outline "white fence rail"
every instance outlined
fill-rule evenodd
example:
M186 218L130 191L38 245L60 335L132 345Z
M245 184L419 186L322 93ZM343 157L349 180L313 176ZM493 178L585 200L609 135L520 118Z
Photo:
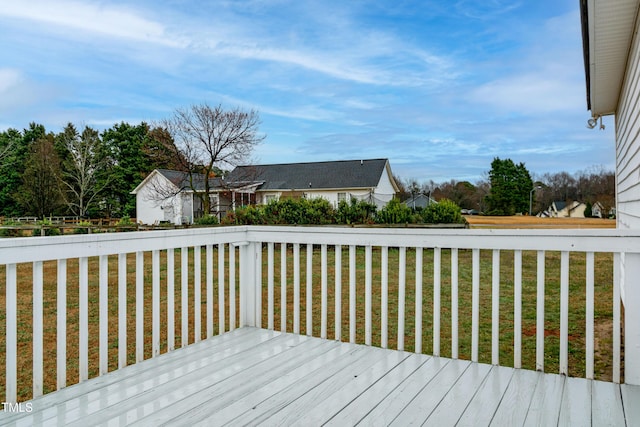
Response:
M626 298L625 381L638 383L640 354L639 323L640 297L634 280L640 268L640 234L611 230L442 230L299 227L231 227L221 228L0 240L0 269L4 269L4 301L1 307L6 317L4 352L6 402L38 395L142 360L240 326L255 326L360 343L519 367L523 366L523 353L536 370L544 370L554 357L560 373L571 374L570 353L583 354L579 371L588 378L594 378L597 335L604 325L609 341L612 381L621 381L621 290ZM46 386L48 372L55 372L55 386ZM601 308L602 288L607 300Z

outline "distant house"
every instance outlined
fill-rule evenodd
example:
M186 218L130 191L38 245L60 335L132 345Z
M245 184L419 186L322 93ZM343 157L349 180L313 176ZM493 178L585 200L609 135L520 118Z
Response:
M399 190L393 178L388 159L372 159L370 160L358 160L260 165L242 166L236 168L226 177L226 182L233 182L236 187L255 187L256 203L265 204L273 200L286 197L324 198L336 206L340 200L348 201L352 199L365 200L375 204L379 207L383 206L394 197Z
M557 218L566 217L583 218L585 217L584 213L586 208L586 206L583 202L573 201L569 203L562 201L554 201L548 209L540 213L538 216L543 217L553 217Z
M381 207L393 198L398 191L387 159L361 160L259 165L239 166L224 178L209 178L211 193L211 212L221 217L238 206L246 204L266 204L272 200L283 198L324 198L336 206L342 200L347 201L354 199L367 201ZM197 193L204 190L204 176L196 176L191 183L188 173L164 170L155 170L131 192L136 195L137 217L139 223L152 224L164 221L176 224L191 223L202 214L202 204Z
M136 195L136 215L138 223L149 224L155 224L165 222L176 224L193 223L194 219L202 213L202 201L195 193L204 191L204 175L190 175L184 172L162 169L156 169L147 176L131 193ZM228 200L222 200L219 190L223 185L222 179L217 177L209 178L209 187L217 190L211 196L211 211L218 212L229 204Z
M431 204L437 203L437 201L424 194L419 194L411 197L403 202L406 206L414 209L417 208L425 208Z

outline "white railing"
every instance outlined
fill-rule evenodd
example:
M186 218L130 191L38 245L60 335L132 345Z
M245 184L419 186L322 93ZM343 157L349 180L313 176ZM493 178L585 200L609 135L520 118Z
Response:
M589 379L595 377L596 326L606 325L612 380L620 383L621 292L623 283L627 321L625 331L625 382L638 383L638 323L628 323L640 311L637 285L625 277L636 277L640 268L640 234L611 230L447 230L298 227L240 227L0 240L0 269L4 269L5 302L0 307L6 314L5 354L5 401L28 398L172 350L240 326L255 326L398 349L541 370L555 357L559 374L571 374L570 353L581 353L578 371Z

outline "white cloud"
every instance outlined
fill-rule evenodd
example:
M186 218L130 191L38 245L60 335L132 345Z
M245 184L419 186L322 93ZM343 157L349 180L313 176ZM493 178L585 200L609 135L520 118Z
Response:
M52 1L42 0L33 0L26 2L5 2L0 10L0 16L41 22L91 33L96 33L112 37L155 43L170 46L183 46L184 42L168 34L163 24L146 19L132 10L102 3L98 4L71 0Z

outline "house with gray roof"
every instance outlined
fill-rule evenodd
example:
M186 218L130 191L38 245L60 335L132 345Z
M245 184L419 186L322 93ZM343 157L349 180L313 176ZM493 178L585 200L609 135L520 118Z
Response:
M211 213L221 217L237 206L249 204L265 204L281 198L324 198L336 206L341 200L348 201L352 199L363 200L374 204L380 208L393 198L398 191L387 159L365 159L357 160L238 166L224 178L209 177ZM165 221L176 224L191 223L202 213L202 204L197 193L204 191L205 176L193 175L183 172L164 170L155 170L131 192L137 196L137 222L152 224Z

